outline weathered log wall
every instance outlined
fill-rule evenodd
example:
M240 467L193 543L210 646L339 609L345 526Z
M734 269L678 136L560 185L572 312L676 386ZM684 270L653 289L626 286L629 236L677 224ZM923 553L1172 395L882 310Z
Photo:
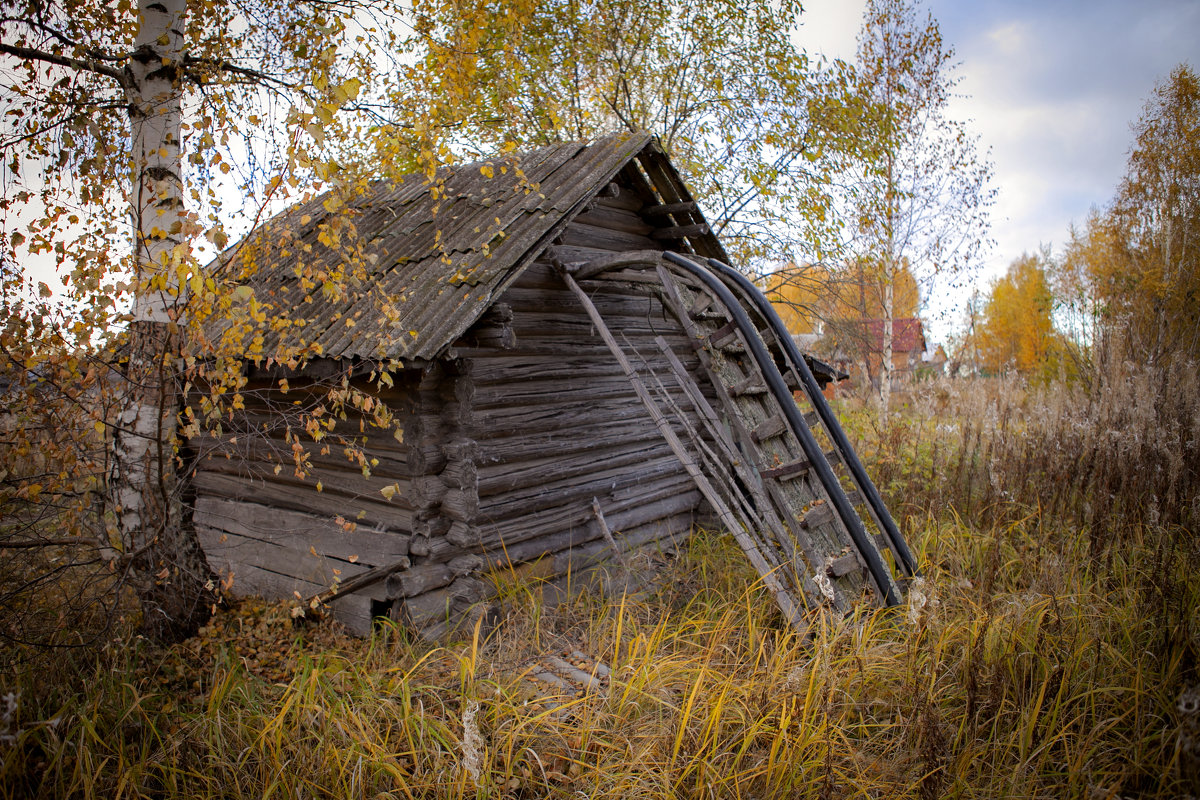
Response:
M546 258L535 262L500 299L509 314L488 333L489 342L507 341L506 347L459 347L473 399L467 428L479 447L478 478L479 511L471 544L482 554L486 567L502 572L537 561L537 574L551 578L614 555L592 506L595 498L620 550L673 545L689 532L701 503L700 494L653 424L616 360L596 334L583 310ZM654 338L663 335L686 366L698 370L697 358L678 323L663 307L650 284L597 278L583 284L639 369L667 375L670 369ZM656 250L663 246L650 236L654 229L636 213L644 202L627 190L614 197L600 197L568 226L554 250L582 260L635 250ZM700 429L679 386L657 385L663 407L678 406L693 429Z
M193 522L210 563L233 596L256 594L274 598L307 598L373 568L403 564L443 532L442 507L449 494L441 475L473 457L445 432L457 410L452 399L442 396L454 386L446 377L453 364L395 373L391 389L361 378L352 381L353 388L389 408L401 433L373 426L371 416L349 406L334 413L328 401L329 389L341 383L294 376L285 390L276 376L253 379L242 389L245 409L189 438ZM338 600L332 607L339 618L356 632L369 632L373 616L391 607L385 585L381 582ZM318 441L313 437L313 421L324 422ZM192 397L193 412L199 415L201 402L199 394Z

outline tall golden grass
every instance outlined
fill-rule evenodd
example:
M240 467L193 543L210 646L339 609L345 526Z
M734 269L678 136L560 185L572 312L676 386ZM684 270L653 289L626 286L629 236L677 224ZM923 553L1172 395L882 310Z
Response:
M903 413L891 416L881 428L873 415L858 413L851 416L880 485L891 493L892 501L910 508L944 508L949 504L982 523L1001 505L1009 510L1036 508L1074 526L1085 528L1099 549L1126 530L1148 525L1196 529L1200 516L1200 365L1181 358L1159 367L1109 357L1084 381L1030 386L1017 377L929 381L916 386Z
M1014 385L940 384L928 386L883 429L848 408L864 454L926 570L902 610L859 612L845 620L818 615L807 638L788 628L729 537L703 531L662 570L648 594L603 597L580 591L555 608L543 606L536 584L506 586L505 619L492 635L436 646L412 641L388 626L368 640L348 639L326 624L296 630L285 608L250 602L218 616L197 638L166 650L123 638L98 649L61 651L9 666L0 681L0 757L0 797L207 798L692 797L696 798L891 797L1176 798L1198 789L1188 781L1177 696L1197 681L1199 581L1194 511L1171 488L1150 471L1186 420L1161 398L1128 412ZM579 652L606 664L612 676L595 690L559 690L531 679L547 654ZM1195 375L1171 382L1128 383L1128 399L1189 386ZM1118 457L1143 474L1121 482L1104 470ZM1134 443L1109 442L1127 434L1155 438Z

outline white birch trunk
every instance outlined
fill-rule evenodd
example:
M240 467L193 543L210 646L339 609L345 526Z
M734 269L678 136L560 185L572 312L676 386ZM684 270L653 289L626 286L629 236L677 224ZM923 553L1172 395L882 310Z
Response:
M183 34L186 18L186 0L139 0L140 21L135 52L127 69L133 161L131 196L137 288L134 299L128 351L126 403L114 441L114 459L110 496L121 541L130 565L132 582L142 599L144 630L162 640L187 635L197 614L207 615L207 602L198 590L206 581L202 554L189 531L182 530L174 470L176 421L175 364L180 338L177 323L179 298L177 268L185 254L181 140Z
M164 505L164 492L150 492L162 474L161 442L170 434L174 415L164 414L167 324L172 300L167 289L171 278L168 266L175 247L181 244L182 202L180 137L182 112L175 67L182 55L182 32L186 0L141 0L137 51L128 68L133 172L130 194L137 287L133 302L128 369L130 389L116 439L113 490L122 542L127 547L140 548L162 522L154 520L154 507Z
M882 276L883 290L882 306L883 316L883 327L881 340L882 360L880 372L879 395L880 421L884 421L888 413L893 372L894 328L894 290L895 272L889 259Z
M187 244L183 233L184 213L181 148L183 31L186 23L186 0L140 0L140 27L129 69L131 86L130 109L134 170L131 196L134 216L135 259L140 285L134 301L134 320L164 323L170 321L179 285L171 267ZM146 282L161 278L151 286Z
M898 197L895 153L890 150L887 156L885 199L885 248L882 267L881 281L883 290L882 305L883 327L881 339L881 362L878 403L880 424L885 423L888 415L893 371L894 316L894 293L898 259L897 255L896 228L899 218ZM889 114L891 108L890 85L889 81Z

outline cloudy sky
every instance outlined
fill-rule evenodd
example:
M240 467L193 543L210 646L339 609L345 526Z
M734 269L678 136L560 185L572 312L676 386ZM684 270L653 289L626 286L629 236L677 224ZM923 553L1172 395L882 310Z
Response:
M1072 222L1082 223L1091 207L1106 204L1123 172L1132 137L1130 128L1156 84L1183 61L1200 70L1200 0L925 0L923 6L939 23L944 41L955 49L962 97L955 100L950 114L969 123L994 162L997 199L992 215L994 248L980 272L980 285L1004 271L1012 259L1046 242L1059 252ZM851 60L864 4L862 0L805 0L799 44L809 51Z

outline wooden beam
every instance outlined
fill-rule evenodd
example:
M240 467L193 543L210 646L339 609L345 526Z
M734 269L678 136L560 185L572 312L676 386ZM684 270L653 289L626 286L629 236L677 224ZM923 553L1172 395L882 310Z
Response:
M805 458L801 458L797 460L774 468L760 470L760 474L763 478L767 478L777 480L787 480L801 477L809 472L811 468L811 463Z
M308 599L305 604L306 614L315 614L320 606L331 602L356 591L384 580L389 576L410 566L410 561L407 557L390 564L368 570L355 576L348 580L341 583L335 588L319 592Z
M751 433L751 438L755 443L759 443L766 439L782 435L788 430L785 422L781 415L776 414L768 418L758 425Z
M583 262L570 263L565 266L566 271L578 280L587 279L606 271L631 266L656 265L662 261L662 251L656 250L636 250L613 254Z
M768 393L768 388L758 375L750 375L743 380L730 387L729 392L731 396L736 397L747 395L764 395Z
M706 236L711 234L711 228L705 223L680 226L676 226L655 229L649 236L655 240L679 240L695 236Z
M801 525L806 528L810 528L828 522L834 518L834 511L828 502L816 506L808 511L808 512L801 521Z
M735 335L738 331L736 322L730 320L723 325L708 336L708 340L712 346L718 346L726 340Z
M651 217L658 216L664 216L682 213L691 213L698 212L699 208L697 203L693 201L687 201L683 202L669 203L650 206L642 210L642 215Z
M833 578L840 578L857 570L861 571L863 568L856 554L850 553L835 560L829 563L826 569L827 574Z
M698 292L694 303L687 313L694 320L699 318L714 304L715 300L713 296L707 292Z

